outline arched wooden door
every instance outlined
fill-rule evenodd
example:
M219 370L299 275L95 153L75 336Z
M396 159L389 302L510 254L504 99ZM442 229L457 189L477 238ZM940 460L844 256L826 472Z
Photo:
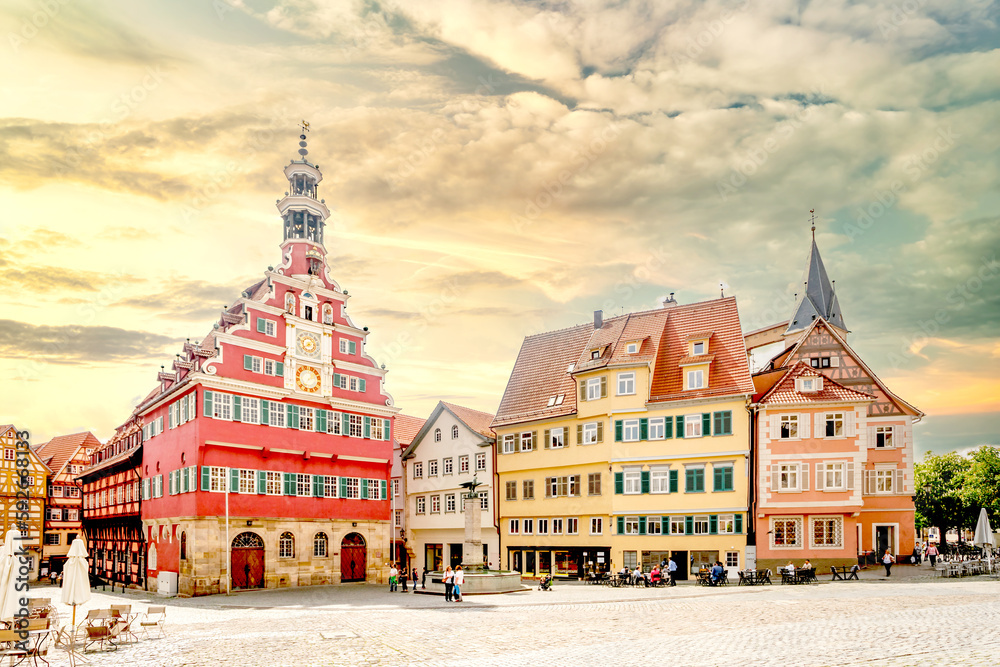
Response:
M366 581L366 562L367 550L364 538L359 533L350 533L343 538L340 551L341 565L341 582Z
M231 558L232 588L237 589L243 589L264 588L264 570L265 554L264 543L261 537L251 532L245 532L238 535L233 541L231 549Z

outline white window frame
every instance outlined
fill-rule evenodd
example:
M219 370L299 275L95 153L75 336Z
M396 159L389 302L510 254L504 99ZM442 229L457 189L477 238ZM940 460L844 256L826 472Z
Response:
M658 516L647 516L646 521L646 535L662 535L662 517Z
M626 346L626 354L637 354L639 349L639 344L636 342L629 342Z
M670 468L665 468L658 467L650 469L650 494L664 494L669 493L670 475Z
M781 414L778 419L779 424L778 427L777 439L785 440L796 439L800 439L801 436L799 428L799 414ZM787 423L789 434L786 438L783 434L783 428Z
M454 457L447 457L442 460L442 475L450 475L454 474Z
M257 490L257 471L250 469L240 469L238 473L238 492L242 494L256 494Z
M637 417L636 419L627 419L622 421L622 442L639 442L641 434L640 429L640 421Z
M533 519L527 518L522 519L522 534L526 535L530 535L534 534L534 523Z
M269 418L269 425L273 427L282 428L286 427L286 409L285 404L278 402L270 401Z
M771 549L786 550L795 550L802 549L803 545L802 533L803 525L803 521L801 516L778 516L770 518L770 525L771 531L769 535L770 545ZM792 543L780 544L776 544L775 540L777 536L776 527L777 522L790 523L795 526L795 539Z
M876 495L889 495L894 493L894 483L896 472L896 468L876 468L873 481L874 491Z
M228 488L228 467L210 466L210 478L209 491L214 492L225 493Z
M459 458L459 474L468 473L470 469L469 466L469 455L461 455Z
M257 318L264 321L264 329L265 329L263 333L267 336L272 337L276 337L276 321L263 318Z
M778 490L782 492L799 492L802 486L800 477L802 473L800 464L796 463L783 463L778 465L778 480L779 478Z
M582 432L583 440L580 444L582 445L597 444L598 425L597 422L589 422L584 424L583 425Z
M232 421L232 395L227 393L217 392L213 392L212 400L213 414L213 418Z
M518 434L505 434L503 437L503 443L502 454L511 454L516 453L517 449ZM466 455L466 461L468 458ZM461 471L466 473L467 471Z
M520 432L520 452L528 452L533 450L532 436L532 432Z
M260 412L259 407L260 403L260 399L249 397L243 397L241 412L241 420L245 423L258 424L260 419Z
M508 528L508 535L520 535L520 519L509 519Z
M639 516L626 516L624 522L624 534L629 535L639 535Z
M896 449L894 431L894 426L878 425L874 427L874 436L875 438L874 447L880 449ZM888 442L889 444L878 445L879 435L883 435L883 443Z
M632 469L628 470L623 470L623 493L626 495L637 495L641 494L641 470L637 469Z
M661 440L665 439L665 417L657 417L648 419L648 440Z
M484 452L476 453L475 458L476 471L481 471L486 470L486 455Z
M415 513L418 515L426 515L426 496L417 496L415 499Z
M312 496L312 474L296 473L296 496L303 497L308 497Z
M705 389L704 374L704 369L698 369L696 370L690 370L685 373L685 389L690 390Z
M603 517L591 517L590 528L590 535L603 535Z
M619 372L617 375L617 391L616 395L620 396L635 395L636 391L636 375L635 371L630 371L626 372Z
M705 354L706 344L703 340L698 342L693 342L691 349L692 356L700 356Z
M837 438L842 438L846 437L846 416L844 412L832 412L824 414L823 431L823 437L832 439ZM834 435L827 435L828 425L831 421L834 423ZM840 432L838 435L836 427L839 422L840 428Z
M823 477L823 484L821 488L825 491L843 491L847 490L847 464L844 462L829 462L831 463L818 464L817 467L821 466L820 473ZM840 479L839 483L836 482L838 475ZM830 482L834 479L834 483Z
M423 479L423 462L414 462L412 470L413 479Z
M456 512L457 507L456 498L456 494L445 494L445 507L444 511L447 513L452 513Z
M709 523L709 515L695 515L693 518L693 535L708 535L710 526Z
M684 438L699 438L704 436L702 428L703 424L703 419L701 414L688 414L690 415L685 415L684 424L685 429Z
M364 416L351 414L349 417L349 437L363 438L364 434Z
M275 363L273 360L265 359L263 368L265 375L274 376L275 374Z
M564 530L564 520L561 518L551 518L551 526L550 535L562 535Z
M586 391L587 401L599 400L601 397L601 377L596 377L587 379L586 384Z
M537 518L536 521L536 535L545 535L549 534L549 520L545 518Z
M672 516L669 518L670 526L670 531L671 535L682 535L686 534L686 520L684 516Z
M430 495L430 514L441 514L441 498L440 494Z
M842 549L844 541L843 517L839 516L811 516L809 523L809 535L811 548L833 550ZM817 544L815 532L817 523L822 522L827 522L832 521L834 526L833 530L834 544Z
M439 469L438 460L436 459L432 459L427 461L428 465L428 477L437 477Z
M549 429L549 448L554 449L562 448L565 446L566 434L566 429L562 427Z
M719 514L717 517L717 534L735 534L735 514Z
M565 520L565 535L578 535L578 517L567 517Z
M265 489L266 495L283 495L283 477L281 472L266 471L265 482Z

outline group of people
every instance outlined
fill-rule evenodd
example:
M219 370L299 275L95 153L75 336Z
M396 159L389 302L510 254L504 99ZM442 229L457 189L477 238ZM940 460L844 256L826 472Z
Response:
M464 583L464 573L460 564L454 570L449 566L445 568L442 579L445 586L445 601L462 602L461 588Z
M418 573L417 567L411 571L404 567L397 569L396 563L391 563L389 574L389 588L390 592L395 592L400 589L403 592L408 592L408 582L412 580L413 584L413 590L415 593L417 589ZM423 574L426 578L426 567Z
M792 561L789 561L787 565L783 568L779 568L788 574L794 574L796 570L796 567ZM810 570L815 568L807 558L799 569L804 570Z
M632 585L642 582L644 582L648 585L658 585L668 579L670 586L676 586L677 565L671 556L671 558L662 560L660 564L655 564L647 576L643 571L641 565L637 564L634 570L629 570L627 566L623 566L619 573L620 577L627 577Z

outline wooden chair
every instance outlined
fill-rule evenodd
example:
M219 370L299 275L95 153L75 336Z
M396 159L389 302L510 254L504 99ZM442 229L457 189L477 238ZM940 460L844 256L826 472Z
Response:
M31 658L36 663L39 659L47 665L50 663L44 658L48 653L51 637L51 625L49 619L45 618L29 619L27 628L29 635L29 647L27 653L27 657Z
M111 627L103 625L92 625L86 627L87 639L84 648L85 654L94 643L99 644L100 649L104 651L106 646L110 646L112 650L116 650L117 646L113 641L111 633Z
M165 636L164 626L165 624L165 616L166 606L150 606L147 610L143 619L140 623L140 630L147 639L151 638L150 631L157 631L157 638L161 638Z
M12 630L0 630L0 659L9 658L12 665L14 663L14 659L18 657L18 662L24 659L28 654L27 650L19 647L18 644L22 641L16 631Z
M110 610L115 622L112 630L112 634L115 639L122 638L121 641L132 642L138 642L139 639L133 630L133 625L139 614L131 614L131 605L112 605Z

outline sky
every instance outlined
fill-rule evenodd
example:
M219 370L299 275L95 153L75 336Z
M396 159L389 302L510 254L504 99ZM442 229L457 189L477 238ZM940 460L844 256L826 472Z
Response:
M681 304L736 295L745 332L787 319L802 283L810 241L809 210L816 210L817 241L838 293L852 345L890 388L928 415L914 428L917 455L1000 443L1000 262L1000 75L1000 8L982 0L899 2L709 0L705 2L428 0L319 2L311 0L177 0L134 3L93 0L0 0L0 374L0 420L31 429L34 442L83 429L106 441L188 339L202 339L222 310L280 259L281 226L274 203L287 188L281 170L296 154L300 119L310 121L309 156L325 173L319 192L332 210L326 234L332 276L351 294L351 318L371 330L366 351L389 370L385 385L405 414L427 416L439 399L495 412L524 336L589 321L598 308L611 315L654 308L671 291Z

